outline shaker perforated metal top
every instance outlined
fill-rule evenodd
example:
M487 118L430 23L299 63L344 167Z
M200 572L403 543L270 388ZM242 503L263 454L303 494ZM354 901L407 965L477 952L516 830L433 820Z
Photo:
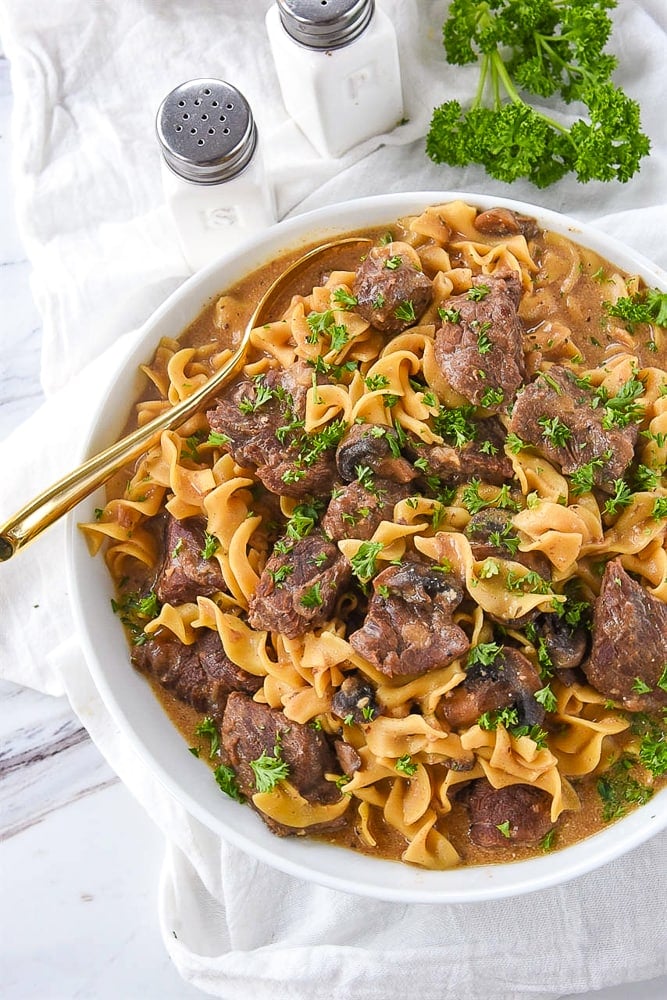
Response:
M229 83L215 79L195 79L182 84L167 95L157 113L156 126L163 157L170 168L181 177L200 184L214 184L229 180L239 174L251 160L257 144L257 131L250 106L241 92Z
M372 18L375 5L373 0L277 0L281 22L287 33L296 41L311 49L333 49L347 45L362 33Z

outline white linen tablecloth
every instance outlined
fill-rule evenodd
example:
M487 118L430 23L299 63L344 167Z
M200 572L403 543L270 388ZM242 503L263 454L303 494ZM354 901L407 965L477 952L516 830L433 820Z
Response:
M662 99L667 87L667 4L662 0L625 0L614 14L613 48L621 62L615 78L642 105L642 121L654 147L639 175L626 185L580 184L569 178L540 193L525 181L507 187L474 167L459 170L433 165L424 154L423 140L432 108L451 95L466 100L474 85L475 69L448 67L440 41L447 3L436 0L383 0L396 26L402 63L407 122L388 136L370 140L338 160L321 159L283 111L262 18L270 0L30 0L0 0L0 35L12 66L14 178L18 219L33 269L34 294L44 321L42 379L48 402L0 446L0 520L77 462L85 430L102 385L133 343L135 329L188 274L162 196L153 116L163 96L183 80L208 75L233 81L248 97L258 121L281 216L358 196L398 190L457 190L515 196L592 222L667 267L667 141ZM213 996L317 1000L416 996L429 1000L555 997L667 973L665 833L620 860L563 886L516 899L464 906L398 905L346 896L273 871L215 837L168 798L118 732L95 691L78 647L62 575L64 536L61 524L0 570L0 674L53 695L65 692L103 754L165 833L166 854L160 891L160 917L166 946L182 975Z

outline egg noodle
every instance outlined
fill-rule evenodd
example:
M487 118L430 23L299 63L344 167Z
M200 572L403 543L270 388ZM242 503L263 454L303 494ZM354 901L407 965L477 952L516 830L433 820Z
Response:
M597 305L636 293L641 283L606 264L605 282L591 280L602 259L555 233L544 233L538 247L523 235L497 236L480 233L473 223L479 210L459 201L437 206L393 224L391 249L433 279L433 300L415 324L394 336L379 332L353 308L355 271L333 270L306 295L295 294L285 312L253 331L245 378L315 360L344 369L338 380L313 384L307 393L304 431L317 434L336 421L386 426L428 445L443 444L434 419L442 406L454 408L467 403L448 383L434 356L435 336L450 297L469 291L476 276L511 270L520 276L522 295L519 313L525 332L528 377L555 364L568 367L591 386L613 396L632 377L644 386L636 401L642 413L634 459L653 474L614 511L594 489L576 490L560 468L529 447L504 446L513 469L511 525L521 553L538 553L549 562L552 577L543 589L508 585L529 572L519 559L477 560L465 531L471 516L464 482L443 499L416 492L395 504L392 517L381 521L372 536L376 573L413 553L433 566L447 565L464 588L464 599L452 616L474 648L493 641L504 622L504 637L541 671L539 644L528 630L511 624L535 612L555 612L569 591L592 603L600 589L600 565L616 556L653 597L667 603L667 518L654 516L656 500L666 497L667 429L666 372L641 360L633 333L607 315L607 347L591 361L586 312L591 307L577 291L585 277L588 298L597 294ZM579 678L567 685L554 675L545 680L551 698L540 735L510 725L450 727L441 710L443 698L466 679L466 657L422 674L387 676L358 653L347 639L347 619L359 596L343 595L330 622L292 638L248 625L248 608L272 549L271 527L255 507L257 477L254 469L240 467L221 445L210 439L206 414L202 411L176 431L168 431L134 466L122 495L108 500L95 521L82 526L93 553L101 549L116 583L128 576L150 578L161 555L151 520L164 510L177 519L204 518L225 588L181 605L165 603L143 629L148 637L168 633L187 646L204 630L216 632L229 660L263 681L254 699L282 711L289 722L313 725L353 746L361 764L351 775L329 774L341 789L340 801L325 805L308 802L287 779L253 796L254 806L283 826L304 829L345 813L363 850L373 851L380 823L399 834L402 860L430 869L449 868L462 860L448 833L448 819L461 785L485 777L494 789L523 783L550 795L552 822L580 808L579 781L607 770L632 741L630 714ZM145 371L156 397L137 404L139 426L196 390L233 353L216 338L198 347L164 339ZM363 725L347 723L331 712L332 699L352 670L371 684L383 712ZM341 346L311 335L308 316L329 311L347 334ZM503 489L482 480L474 484L485 506L495 507ZM353 529L337 546L350 562L369 541L355 538ZM300 501L281 495L280 511L288 520ZM222 295L213 319L222 326L231 298ZM658 362L665 354L660 340L649 353Z

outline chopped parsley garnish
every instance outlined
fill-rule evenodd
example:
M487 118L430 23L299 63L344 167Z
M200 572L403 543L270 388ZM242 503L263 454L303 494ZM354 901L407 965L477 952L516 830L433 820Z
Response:
M195 727L195 736L207 738L210 742L209 758L213 758L217 753L220 746L220 736L219 731L212 717L207 716Z
M517 435L513 432L510 432L506 438L505 444L512 454L517 454L522 450L527 447L526 443Z
M536 701L542 705L546 712L554 712L557 707L557 700L549 684L535 692L534 696Z
M199 435L193 434L185 439L185 446L181 452L181 458L188 458L194 462L199 462L199 454L198 449L201 442Z
M461 497L462 503L469 513L474 514L489 507L518 511L518 505L511 497L509 484L503 485L493 499L485 500L480 494L479 488L481 483L479 478L473 477L463 490Z
M204 548L199 552L204 560L210 560L219 547L219 541L217 537L205 531L204 538Z
M382 374L376 374L365 377L364 382L366 386L370 391L376 391L387 387L390 383L388 377Z
M323 601L321 590L321 582L318 581L304 591L300 599L300 604L304 607L309 609L319 607L322 605Z
M476 335L477 339L477 349L480 355L484 355L490 352L493 346L492 342L488 336L488 332L491 328L491 321L486 321L479 323L474 320L470 327Z
M470 441L474 440L477 432L477 426L475 418L475 408L470 405L464 405L460 407L448 408L442 405L433 419L435 432L447 442L460 448Z
M372 493L374 490L374 477L373 470L367 466L357 465L354 470L356 475L357 481L365 490Z
M378 554L383 550L383 542L363 541L356 554L350 560L354 575L363 583L367 582L372 578L376 571Z
M639 760L642 765L656 777L667 773L667 739L664 732L657 734L648 734L643 737L639 751Z
M595 458L576 469L570 476L571 491L576 496L591 491L595 483L595 476L596 470L601 469L612 455L607 452L602 456Z
M438 316L444 321L454 324L459 324L461 315L460 310L442 307L438 307Z
M488 408L502 404L504 397L504 391L502 387L488 387L485 391L480 400L481 405L486 408Z
M518 710L513 707L506 707L501 709L484 713L476 722L481 728L488 731L495 731L499 724L503 726L514 739L526 736L533 740L539 750L546 747L547 733L537 725L530 726L518 724Z
M221 790L231 798L240 803L244 803L246 800L245 796L240 791L235 773L233 769L226 765L222 764L214 769L214 776L217 783Z
M652 517L656 520L667 518L667 497L657 497L654 501L652 512Z
M407 753L396 760L395 766L397 771L407 776L410 776L416 773L418 765L413 762L411 756Z
M479 664L485 666L493 664L502 650L501 646L494 642L481 643L471 647L466 658L465 668L467 669L474 665Z
M512 525L509 523L500 531L494 531L489 534L489 543L496 548L505 548L511 555L515 555L519 548L520 540L518 536L514 534Z
M501 823L496 825L496 827L499 831L505 838L510 839L511 835L511 828L509 820L506 820Z
M259 375L254 379L255 387L255 391L254 400L245 395L238 404L238 408L241 413L248 415L255 412L260 408L268 403L273 399L278 398L278 392L265 384L263 375Z
M505 582L508 590L526 593L545 594L551 593L550 583L535 571L530 570L523 574L510 570L507 574Z
M554 447L563 447L572 436L572 431L566 424L562 423L558 417L549 418L545 417L540 417L537 422L542 428L542 436Z
M610 396L603 386L598 387L592 406L597 407L602 407L604 411L602 426L608 430L614 427L622 428L639 421L643 418L644 410L643 406L636 402L637 398L645 393L645 385L638 379L631 376L620 388L615 396Z
M540 849L545 853L550 851L554 845L556 834L556 829L552 827L539 842Z
M643 491L650 491L656 488L659 483L659 475L658 471L643 464L639 464L634 473L634 482L638 490Z
M280 743L277 738L273 756L268 755L265 751L255 760L249 762L255 776L255 786L258 792L271 792L279 782L287 778L290 772L288 764L282 759Z
M485 284L478 284L478 285L471 287L466 294L466 298L472 301L482 301L490 292L490 287Z
M321 336L328 336L330 343L330 349L335 352L339 352L349 339L349 333L345 324L336 324L333 311L327 310L321 313L312 312L305 318L311 332L307 339L311 343L317 343Z
M486 731L493 731L497 729L498 725L502 725L508 730L513 726L517 725L518 721L518 713L516 708L512 707L506 707L501 709L486 712L481 715L477 721L480 728Z
M292 540L298 540L307 536L315 526L323 509L322 501L316 500L302 502L295 507L286 526L286 533Z
M411 300L404 300L395 308L394 313L395 317L403 322L412 323L416 321L416 315L414 305Z
M293 565L286 563L278 568L277 570L267 570L268 574L271 578L276 588L282 587L288 577L293 571Z
M664 665L660 676L657 682L657 687L666 692L667 692L667 660Z
M342 287L335 290L333 294L333 299L336 304L347 310L353 308L358 305L358 299L347 288Z
M401 266L402 262L402 257L399 255L395 255L386 259L384 266L390 270L396 270Z
M211 431L206 442L208 444L215 447L222 447L230 442L231 438L227 434L213 431Z
M622 478L614 480L614 495L606 500L604 506L604 512L610 515L615 515L621 510L625 509L631 502L632 498L632 493L626 482Z
M655 288L639 292L630 297L621 297L613 304L609 302L605 303L606 310L610 315L622 319L632 333L636 324L654 324L661 327L667 327L667 293Z
M353 373L358 370L358 363L353 360L347 361L340 364L333 363L326 361L320 354L315 358L306 359L306 363L315 370L316 374L326 375L331 380L335 382L340 382L344 375Z
M113 612L119 616L121 622L129 631L133 645L142 645L147 641L148 637L144 630L145 624L159 615L161 606L154 591L148 593L141 598L136 591L125 594L118 600L112 599L111 604Z
M634 693L641 694L646 694L651 692L651 687L638 676L635 676L632 684L631 689Z
M622 757L603 775L597 781L597 790L603 804L602 814L604 822L610 822L623 816L627 811L629 805L642 805L649 801L653 794L653 790L643 785L630 773L635 763L633 759L628 757Z
M499 574L500 572L500 566L497 560L489 557L484 560L477 574L480 579L488 579Z

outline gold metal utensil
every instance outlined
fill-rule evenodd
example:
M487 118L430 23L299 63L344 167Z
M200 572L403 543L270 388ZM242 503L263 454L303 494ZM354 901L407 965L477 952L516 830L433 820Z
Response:
M6 561L64 515L126 464L139 456L155 442L163 431L173 429L181 425L212 398L238 373L244 362L252 329L259 325L262 314L289 277L320 255L334 248L353 243L371 243L370 239L359 237L347 237L322 244L308 251L293 262L275 279L261 298L247 324L238 347L232 357L202 386L189 397L123 438L102 452L92 457L34 498L0 526L0 561Z

